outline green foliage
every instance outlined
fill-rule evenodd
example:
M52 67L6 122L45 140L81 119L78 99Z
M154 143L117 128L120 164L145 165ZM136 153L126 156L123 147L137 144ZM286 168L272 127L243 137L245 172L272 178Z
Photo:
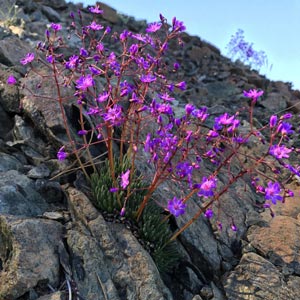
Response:
M130 191L133 191L127 199L126 204L125 218L131 220L139 229L139 236L145 247L151 254L160 272L168 272L174 267L180 258L176 243L169 241L172 235L168 221L163 221L163 209L156 204L152 199L147 203L139 222L136 222L136 217L137 211L147 191L146 187L141 178L134 171L129 187ZM111 175L108 160L102 166L98 173L94 173L91 177L91 185L94 198L93 200L94 204L99 210L110 213L118 213L121 209L124 203L127 191L120 190L114 194L110 190L113 185L113 180ZM126 156L122 159L122 164L115 158L115 176L117 178L129 168L130 162Z

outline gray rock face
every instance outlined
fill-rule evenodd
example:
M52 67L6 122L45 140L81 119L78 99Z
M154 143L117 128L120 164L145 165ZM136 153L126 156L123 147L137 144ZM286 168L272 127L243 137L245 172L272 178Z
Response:
M56 287L59 282L59 259L57 254L58 244L62 235L62 226L57 222L48 220L24 218L0 215L0 258L2 265L0 276L0 299L7 300L15 299L23 295L40 282L47 282Z

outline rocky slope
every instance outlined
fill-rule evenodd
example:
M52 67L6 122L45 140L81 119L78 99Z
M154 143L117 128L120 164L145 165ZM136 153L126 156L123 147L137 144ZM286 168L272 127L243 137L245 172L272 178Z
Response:
M6 85L7 76L13 73L18 79L24 76L26 70L19 62L21 58L35 47L38 41L43 40L45 30L51 22L61 23L65 27L70 24L69 14L81 8L83 20L90 20L90 15L85 8L59 0L16 0L17 8L12 10L10 0L0 0L0 6L4 16L0 23L0 186L0 300L37 300L71 299L91 300L98 299L149 299L204 300L273 299L300 299L300 216L299 187L296 181L292 187L297 196L282 205L278 204L275 209L276 217L272 219L268 213L256 208L257 195L244 187L250 183L242 180L232 187L222 200L221 209L225 224L227 215L234 215L238 231L234 232L227 227L219 233L206 218L200 218L179 237L178 244L184 254L185 260L170 274L160 275L150 255L143 249L138 240L125 225L115 222L107 222L82 191L74 173L54 177L69 167L68 162L57 162L56 152L64 137L63 125L56 102L40 101L26 94L17 87ZM199 38L183 34L184 48L170 48L169 54L182 64L180 75L187 83L188 89L178 94L178 111L189 101L199 106L207 105L212 115L227 112L234 113L241 105L243 90L257 88L265 90L265 96L255 111L257 122L266 123L272 113L286 110L298 113L300 109L300 91L293 91L289 83L271 81L241 64L234 63L222 56L217 48ZM130 17L117 14L115 10L103 5L104 14L100 17L102 24L109 25L113 31L120 32L125 28L135 33L145 31L146 23L137 21ZM190 205L185 215L177 220L179 227L190 219L197 207L195 203ZM55 95L50 82L42 91L50 97ZM146 170L145 161L141 160L138 167L145 172L151 172L151 168ZM36 82L34 76L27 79L27 84L34 86ZM69 40L71 48L79 45L77 40ZM162 188L161 197L167 199L169 194ZM299 140L294 139L294 146L299 148ZM252 151L260 151L253 145Z

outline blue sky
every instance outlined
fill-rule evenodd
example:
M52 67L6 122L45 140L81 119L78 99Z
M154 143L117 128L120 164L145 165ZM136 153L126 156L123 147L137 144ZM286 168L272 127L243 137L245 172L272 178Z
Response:
M280 80L294 83L293 87L300 90L300 0L193 0L188 0L184 1L180 0L153 0L149 1L135 0L107 0L103 2L114 8L119 12L132 16L139 20L145 19L149 22L158 21L160 12L171 22L174 16L185 23L188 34L197 35L203 40L207 41L218 47L223 55L228 54L225 48L231 37L239 28L244 30L245 41L253 44L254 49L258 51L262 50L267 54L268 60L273 66L271 72L266 68L262 68L260 73L265 75L272 80ZM86 5L94 5L95 1L91 0L72 1Z

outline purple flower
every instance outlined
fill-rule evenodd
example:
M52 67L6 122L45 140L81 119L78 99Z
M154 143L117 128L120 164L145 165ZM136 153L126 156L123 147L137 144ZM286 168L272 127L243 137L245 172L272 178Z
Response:
M120 177L121 177L121 186L124 190L129 184L130 177L130 169L129 169L124 173L122 173Z
M180 82L176 84L175 83L175 87L179 88L181 90L185 90L186 88L186 82L182 81L183 82Z
M83 136L81 135L85 135L89 132L86 130L79 130L77 133L77 134Z
M153 22L155 23L150 23L147 28L146 31L146 32L150 33L151 32L153 33L157 31L161 28L162 24L157 22Z
M125 215L126 211L125 207L122 207L122 208L120 212L120 216L123 217Z
M281 122L283 123L280 123L277 129L277 132L279 132L284 136L291 134L295 133L294 132L291 128L292 128L292 125L291 124L286 122Z
M106 91L104 91L101 95L100 93L97 99L98 102L104 102L108 99L109 95L110 94Z
M77 66L79 58L77 55L74 55L70 57L68 63L67 61L65 65L67 69L73 69Z
M62 160L66 159L67 155L68 154L64 151L64 147L65 146L61 147L57 153L57 156L58 160L62 161Z
M159 97L162 99L166 101L172 101L176 99L172 97L171 98L169 94L165 92L164 94L160 94Z
M58 31L62 29L62 25L61 24L51 23L50 27L55 31Z
M212 178L203 177L202 182L200 185L200 189L198 193L199 196L202 196L206 198L210 197L214 195L213 189L217 188L216 187L216 178L212 177Z
M269 125L270 123L270 128L272 128L276 126L277 122L277 116L276 115L272 115L270 118Z
M144 83L150 83L155 81L156 79L156 77L154 75L150 74L146 75L142 75L140 78L140 80Z
M87 26L87 28L92 30L95 31L100 30L104 28L101 24L97 24L94 20L90 25Z
M102 116L105 121L106 122L110 122L110 124L114 126L118 126L122 124L123 121L122 110L121 106L117 105L114 105L114 106L108 109L107 113L104 113Z
M186 206L182 199L177 199L175 196L174 198L168 201L168 205L167 207L170 213L177 217L185 213L185 210Z
M173 31L177 31L180 32L185 30L187 28L185 27L183 22L176 19L176 17L174 17L172 21L172 23Z
M22 59L21 59L20 63L23 65L25 65L33 61L35 57L34 58L34 53L29 53Z
M89 10L91 13L98 14L103 14L103 10L100 9L99 5L94 6L96 7L90 7Z
M276 204L276 201L282 201L283 199L283 197L279 194L281 193L280 184L277 182L273 183L270 181L265 189L265 199L267 200L271 200L273 204Z
M282 146L278 145L274 145L272 146L271 147L269 153L274 156L274 157L278 159L285 158L289 158L289 153L293 150L286 147L283 144Z
M258 98L262 95L263 95L264 91L259 91L255 89L250 89L252 90L247 91L249 92L245 91L243 92L244 96L248 98L252 98L254 102L256 102Z
M209 219L213 217L214 214L212 210L211 209L207 209L204 214L205 217Z
M94 81L91 75L92 74L89 74L85 76L81 76L76 82L76 88L84 91L88 89L88 88L93 86L94 85Z
M187 105L186 103L185 110L186 114L189 115L193 113L191 112L193 112L195 108L194 105L193 105L189 103Z
M80 48L80 55L86 57L87 57L89 53L88 52L86 49L82 48Z
M16 78L12 75L9 75L8 79L7 77L7 84L10 85L15 85L17 82Z

